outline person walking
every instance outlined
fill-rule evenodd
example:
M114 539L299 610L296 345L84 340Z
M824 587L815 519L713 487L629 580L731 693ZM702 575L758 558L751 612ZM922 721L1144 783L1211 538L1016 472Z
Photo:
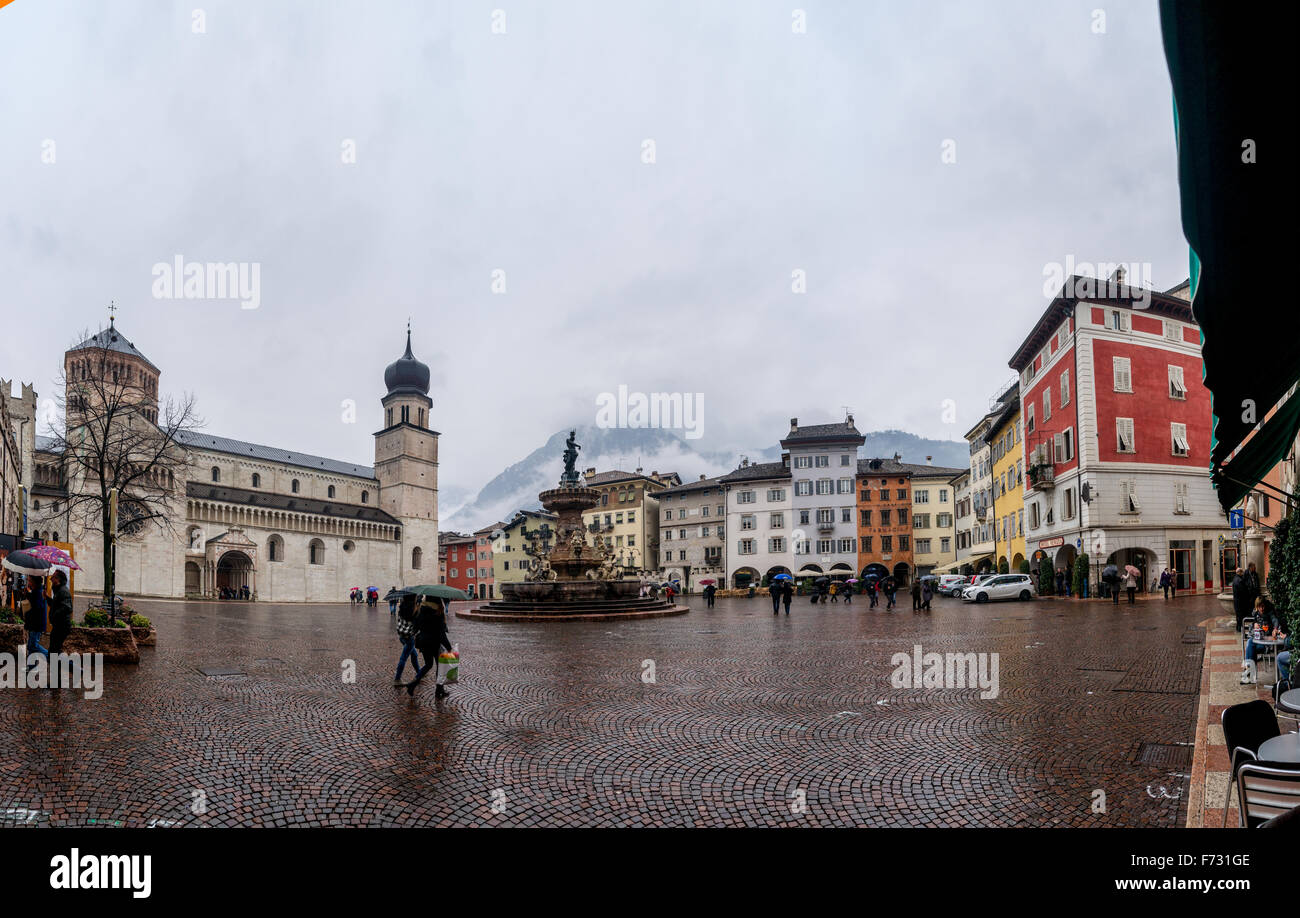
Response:
M72 628L73 610L72 598L67 585L67 574L59 570L54 572L51 579L53 585L50 606L51 635L49 649L50 653L60 653L64 642Z
M1159 579L1159 586L1161 587L1163 594L1163 598L1167 601L1169 598L1169 594L1170 576L1167 568L1161 572Z
M48 664L49 650L39 643L47 628L47 603L44 594L44 578L27 575L26 580L26 589L21 604L24 610L23 618L24 628L27 634L26 650L29 660L29 668L36 664L35 653L44 655Z
M415 642L417 632L416 625L416 603L417 597L413 594L402 596L399 602L399 610L396 614L396 630L403 649L399 658L393 684L395 688L405 685L402 678L408 658L418 680L420 668L419 657Z
M867 590L869 598L869 608L876 608L878 605L878 594L877 590L878 584L878 580L870 580L867 585Z
M445 603L440 598L426 597L419 607L415 621L416 632L415 645L419 652L425 658L425 663L417 672L415 679L406 685L407 694L413 696L415 689L431 668L435 672L436 698L443 698L449 694L441 683L438 683L437 659L440 651L445 648L448 652L452 650L447 631Z
M932 590L930 581L925 581L922 585L921 589L922 609L927 612L931 611Z
M838 599L839 587L837 583L833 583L829 586L828 590L831 601L838 603Z
M918 579L914 579L910 590L912 598L914 612L920 611L922 602L921 593L921 585Z
M770 594L774 616L779 615L781 602L784 591L781 581L773 581L770 586Z
M1138 583L1137 577L1132 571L1128 571L1124 584L1127 594L1129 604L1135 603L1135 599Z
M390 608L390 615L395 615L399 604L399 597L395 586L392 586L387 596Z
M886 594L887 602L887 611L892 610L896 603L897 583L892 576L884 581L884 590Z
M706 602L706 608L710 609L714 608L716 592L716 586L713 584L707 584L703 592Z
M1243 622L1246 616L1250 614L1253 606L1254 597L1250 593L1250 586L1247 572L1239 569L1234 577L1231 585L1237 632L1241 631Z
M842 588L845 604L851 604L854 591L854 586L851 584L845 584Z
M788 616L795 591L793 581L785 580L782 590L782 601L787 618Z

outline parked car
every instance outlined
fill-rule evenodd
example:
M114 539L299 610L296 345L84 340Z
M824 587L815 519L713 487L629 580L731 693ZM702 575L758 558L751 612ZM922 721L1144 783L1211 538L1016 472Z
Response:
M968 575L952 574L945 574L940 577L939 583L937 591L940 595L949 596L959 596L961 591L970 584L970 579Z
M982 602L1003 599L1030 600L1035 594L1033 581L1029 575L1017 573L987 576L978 583L966 588L962 595L964 601Z
M997 575L995 574L980 574L978 575L971 575L967 578L967 582L961 589L958 594L963 599L967 598L966 593L975 587L985 583Z

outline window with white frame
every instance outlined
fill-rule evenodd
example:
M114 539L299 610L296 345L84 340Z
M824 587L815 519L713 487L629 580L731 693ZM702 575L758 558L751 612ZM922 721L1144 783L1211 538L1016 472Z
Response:
M856 552L856 540L853 538L842 538L838 540L839 550L838 548L839 553L852 553Z
M768 551L771 553L781 553L785 551L785 539L782 537L774 537L768 539Z
M844 507L841 510L841 522L846 523L852 523L853 519L853 515L852 508Z
M1029 525L1031 529L1037 529L1040 524L1040 512L1038 503L1035 501L1029 505Z
M795 459L795 468L810 468L812 464L812 460L810 456L797 456Z
M755 552L755 540L751 539L743 539L738 542L738 553L743 555L754 554Z
M1137 492L1137 481L1133 479L1127 479L1119 481L1120 499L1120 514L1131 514L1140 512L1141 507Z
M781 512L772 512L769 517L769 527L775 529L779 529L784 527L784 514Z
M1174 512L1178 514L1186 514L1190 513L1189 506L1189 488L1187 482L1175 482L1175 507Z
M1181 423L1171 423L1172 454L1175 456L1184 457L1188 456L1190 452L1186 436L1186 425Z
M919 504L928 503L929 499L929 491L926 489L921 489L913 491L914 502Z
M795 496L810 496L812 493L812 482L808 480L801 480L795 483Z
M1064 407L1069 404L1070 398L1070 376L1068 368L1062 374L1060 378L1060 406Z
M1043 420L1046 421L1051 419L1051 390L1050 386L1044 389L1043 396Z
M825 468L829 467L829 456L825 455L819 455L815 457L815 467L820 468Z
M1182 341L1182 332L1180 324L1171 320L1166 319L1164 322L1164 337L1169 340L1178 341Z
M816 482L816 495L830 495L834 492L832 479L818 479Z
M1063 520L1070 520L1074 519L1076 511L1076 506L1075 493L1073 488L1066 488L1063 493Z
M1027 406L1027 415L1025 428L1026 432L1033 432L1035 428L1035 407L1033 403L1029 403Z
M854 491L854 483L852 478L840 478L837 482L837 493L842 494L852 494Z
M1131 361L1129 357L1112 357L1113 369L1113 388L1115 392L1132 393Z
M1135 453L1134 422L1132 418L1122 418L1116 417L1117 451L1121 453Z
M1185 400L1187 396L1187 391L1184 378L1184 367L1176 365L1168 365L1169 398L1179 400Z
M927 538L918 538L915 542L915 551L923 554L931 552L931 539Z
M743 490L737 492L737 503L742 504L754 503L756 500L756 493L751 490Z
M753 514L747 514L740 517L740 529L743 531L748 531L756 528L756 520Z
M784 489L769 489L767 495L768 502L782 502L785 498L785 494Z
M825 508L817 510L817 522L820 524L827 523L825 524L834 523L833 509Z

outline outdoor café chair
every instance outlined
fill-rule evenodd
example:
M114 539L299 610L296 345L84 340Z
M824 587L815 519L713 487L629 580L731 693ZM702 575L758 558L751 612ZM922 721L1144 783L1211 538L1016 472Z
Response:
M1242 765L1236 775L1239 803L1239 825L1246 827L1257 827L1269 820L1283 815L1300 805L1300 770L1281 766L1275 763L1248 762Z
M1230 780L1235 782L1240 767L1245 763L1256 761L1259 747L1267 740L1281 735L1280 725L1271 705L1261 698L1252 701L1227 707L1222 713L1221 720L1226 746L1231 752L1231 763ZM1226 827L1228 801L1225 796L1222 826Z
M1294 722L1300 729L1300 708L1294 707L1281 699L1284 694L1292 689L1291 681L1279 679L1273 687L1274 713L1279 718L1285 718Z

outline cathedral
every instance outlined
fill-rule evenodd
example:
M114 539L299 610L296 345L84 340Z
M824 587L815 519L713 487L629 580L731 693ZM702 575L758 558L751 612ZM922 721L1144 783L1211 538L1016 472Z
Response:
M115 587L121 595L210 598L228 591L269 602L321 602L346 600L352 588L403 586L438 582L438 433L430 428L430 368L413 355L408 327L405 353L385 369L381 428L374 435L374 467L193 431L179 431L176 439L184 453L183 472L166 480L173 525L146 524L142 531L118 537ZM69 490L80 486L51 438L32 436L27 440L30 457L28 535L55 542L71 542L80 565L75 588L82 594L103 592L100 531L83 527L67 506ZM150 396L142 413L146 421L157 422L159 369L110 322L108 327L64 353L70 427L75 427L73 381L97 371L131 380ZM9 413L35 417L35 396L28 412L20 402Z

